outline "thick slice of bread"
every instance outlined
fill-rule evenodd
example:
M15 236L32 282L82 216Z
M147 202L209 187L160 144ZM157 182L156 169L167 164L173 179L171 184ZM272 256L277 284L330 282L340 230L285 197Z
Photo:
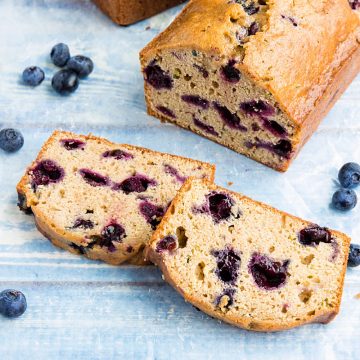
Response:
M38 229L56 245L75 253L82 254L92 259L99 259L116 265L128 260L137 263L143 259L142 250L177 191L188 176L193 176L213 180L215 167L209 164L181 157L165 154L134 146L113 143L99 137L78 135L69 132L55 131L42 148L37 158L27 170L17 187L20 209L33 212Z
M342 233L324 228L285 213L241 195L219 187L205 180L188 179L170 206L145 251L146 257L160 267L166 280L180 292L187 301L210 315L242 328L260 331L274 331L287 329L307 323L317 322L326 323L333 319L339 310L348 255L350 239Z

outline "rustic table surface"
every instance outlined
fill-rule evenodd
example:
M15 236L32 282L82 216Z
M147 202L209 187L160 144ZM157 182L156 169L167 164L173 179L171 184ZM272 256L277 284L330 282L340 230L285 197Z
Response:
M207 140L171 125L166 125L147 115L145 110L142 78L139 71L138 52L150 39L170 22L179 8L170 11L130 27L122 28L113 24L88 0L1 0L0 5L0 127L17 127L24 133L25 144L21 151L10 156L0 151L0 289L13 288L22 290L28 298L28 310L21 318L14 320L0 319L0 359L184 359L360 359L359 329L360 300L355 297L360 291L360 269L348 270L340 315L329 326L311 325L286 332L269 334L244 331L219 322L203 314L188 304L162 280L160 272L154 267L121 266L114 267L70 254L54 247L36 230L32 217L23 214L17 210L15 186L26 167L38 152L44 140L57 128L83 133L92 132L118 142L125 142L213 162L217 165L217 182L222 185L233 182L231 188L295 214L349 233L355 242L360 242L360 206L349 214L339 214L329 208L329 200L336 187L337 169L346 161L360 161L360 80L359 76L338 102L286 174L280 174ZM69 44L73 54L86 54L94 60L95 70L87 80L82 81L78 91L70 97L59 97L51 90L50 79L56 68L49 62L49 50L59 41ZM21 71L29 65L39 65L46 71L46 81L36 89L24 87L20 80Z

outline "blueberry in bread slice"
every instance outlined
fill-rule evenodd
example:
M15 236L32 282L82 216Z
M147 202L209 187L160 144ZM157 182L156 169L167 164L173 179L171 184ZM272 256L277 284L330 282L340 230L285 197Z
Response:
M307 0L294 1L290 0L277 1L251 0L192 0L170 26L146 46L140 54L148 113L162 120L176 124L208 138L277 170L285 171L335 102L360 70L360 21L354 3L350 6L348 0L329 1Z
M111 142L91 135L85 136L63 131L55 131L45 143L36 159L30 166L17 186L20 208L34 214L37 227L52 243L71 252L84 255L92 259L99 259L111 264L117 265L127 260L134 263L143 262L142 251L171 201L187 177L192 176L213 180L215 169L213 165L194 160L157 152L139 147Z
M284 330L307 323L326 323L333 319L339 310L348 255L350 239L342 233L325 228L282 212L271 207L215 185L205 180L188 179L173 201L145 250L146 257L160 267L166 280L190 303L212 316L234 325L247 329L258 331L271 331Z

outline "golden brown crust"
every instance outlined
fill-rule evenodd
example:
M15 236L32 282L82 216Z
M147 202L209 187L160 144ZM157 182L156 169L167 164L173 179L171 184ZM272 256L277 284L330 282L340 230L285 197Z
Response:
M94 0L98 7L106 14L116 23L120 25L128 25L152 16L169 8L177 5L185 1L185 0L113 0Z
M41 149L37 157L28 168L16 187L18 194L24 198L23 210L31 209L34 216L36 225L40 232L42 233L57 246L76 254L81 254L93 260L101 260L113 265L118 265L126 261L131 264L136 265L146 265L149 263L144 260L143 251L143 247L135 248L133 252L129 254L112 253L100 250L82 253L78 248L71 246L82 244L87 245L82 235L77 233L70 232L58 227L53 224L48 216L36 206L36 200L29 186L30 180L28 174L29 169L33 168L36 163L41 159L47 150L58 137L59 135L70 138L77 138L85 141L91 139L110 145L115 145L107 139L94 136L92 134L84 135L79 135L69 132L56 130L45 143ZM152 154L159 156L166 156L170 154L153 151L145 148L123 144L117 144L130 150L135 149L143 153ZM210 164L191 159L192 163L200 165L208 172L210 181L214 181L215 171L215 166ZM180 160L189 161L190 159L174 155L170 156Z
M265 321L257 321L247 318L242 318L231 316L224 316L218 312L215 312L213 308L205 301L200 297L188 296L172 277L166 266L161 254L155 251L152 245L154 242L158 241L175 209L181 204L184 194L190 189L194 182L201 182L207 186L210 190L225 191L242 200L255 203L272 212L279 212L283 215L292 219L304 221L300 218L278 210L268 205L258 201L253 200L243 195L218 186L205 180L200 180L189 177L186 181L175 197L163 218L161 223L153 234L144 252L146 259L152 262L159 267L163 274L165 280L172 286L184 297L185 301L189 302L209 315L236 326L246 329L256 331L278 331L285 330L302 325L310 323L319 323L326 324L332 320L338 314L340 307L347 264L349 248L351 239L346 235L335 230L328 230L342 240L341 244L343 254L345 254L342 265L342 271L340 275L340 281L336 298L337 300L335 306L330 310L317 313L316 317L309 316L307 320L277 323L273 320Z
M290 160L283 161L275 170L285 171L322 120L360 70L360 20L356 13L351 10L347 0L334 1L330 0L301 0L296 3L290 0L280 1L267 1L266 20L262 27L243 47L244 53L241 63L234 65L260 88L271 93L280 108L291 120L296 130L292 143L294 151ZM196 50L208 55L220 58L225 63L230 59L241 57L234 35L238 25L232 19L243 19L245 15L241 7L237 4L223 0L192 0L177 17L172 24L148 44L139 54L143 70L150 61L168 50ZM151 108L149 85L145 83L145 95L148 106L148 113L166 121L173 122ZM281 18L285 15L293 17L297 22L296 28Z

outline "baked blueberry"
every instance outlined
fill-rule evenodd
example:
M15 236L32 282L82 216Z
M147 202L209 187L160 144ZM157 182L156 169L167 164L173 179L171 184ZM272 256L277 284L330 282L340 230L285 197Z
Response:
M173 85L173 81L171 77L166 73L164 71L159 65L156 65L156 61L154 59L144 70L144 72L146 76L146 82L147 82L156 89L160 90L161 89L171 89Z
M83 218L80 218L76 219L72 227L74 229L80 228L85 229L92 229L94 227L94 223L90 220L82 219Z
M80 168L79 173L86 182L90 185L95 187L100 186L105 186L109 185L110 181L107 177L88 169L81 169Z
M164 167L165 173L169 174L176 178L176 180L180 182L181 183L186 182L184 181L188 178L179 174L179 171L172 166L167 164L165 164Z
M262 100L251 100L253 101L244 102L240 104L240 107L246 114L251 115L256 115L262 117L266 117L271 116L275 114L275 110L273 106L266 102Z
M157 106L156 109L165 115L173 118L176 118L176 116L173 111L168 108L164 106Z
M168 251L170 252L176 249L177 245L177 241L175 237L171 235L168 235L159 241L156 246L156 252L161 253L164 251Z
M85 56L80 55L76 55L76 56L71 57L66 64L67 68L73 71L78 74L79 78L84 78L88 76L93 70L94 66L93 61L89 58Z
M350 246L348 262L348 266L351 267L355 267L360 265L360 245L356 244L351 244Z
M355 10L360 9L360 0L349 0L349 3L352 9Z
M101 239L98 244L102 247L107 247L110 252L114 252L116 249L113 243L114 242L122 242L122 238L126 237L125 229L120 225L115 222L111 222L109 225L105 226L101 233Z
M30 66L32 67L27 67L23 72L22 76L23 82L25 85L32 86L37 86L41 84L45 77L44 71L40 68L37 66Z
M207 196L208 202L209 211L215 222L219 222L223 220L227 220L232 215L231 210L232 206L234 203L233 199L228 195L224 193L213 192Z
M217 268L215 271L216 275L225 283L234 285L238 277L241 260L240 256L233 248L227 248L223 250L217 250L210 252L216 258Z
M351 188L357 186L360 182L360 165L356 163L352 162L349 162L342 166L339 172L338 177L340 183L343 187L347 188Z
M157 226L160 222L163 215L164 215L164 211L163 207L153 204L148 201L144 201L139 204L139 209L141 214L142 214L153 230L155 230Z
M332 203L333 207L339 210L343 211L347 211L352 209L356 206L357 202L357 196L353 189L338 189L333 195L332 199Z
M113 149L115 150L109 150L104 152L102 156L105 158L113 158L117 160L129 160L134 158L135 157L131 154L122 150L118 149Z
M128 194L134 192L140 193L146 191L148 187L156 184L156 182L142 175L135 175L125 179L122 183L118 184L115 184L113 188L115 190L121 190L126 194Z
M9 318L13 318L21 316L26 310L27 306L26 298L22 292L15 290L11 289L7 289L0 293L0 314L1 314Z
M66 149L70 151L70 150L74 150L79 149L83 150L85 145L85 142L79 140L73 139L64 139L60 140L61 143L64 147Z
M55 66L61 67L65 66L67 62L70 58L70 54L69 47L65 44L63 43L59 43L52 47L50 54L50 57Z
M242 126L241 121L239 117L236 113L232 113L226 106L223 106L216 102L214 102L213 105L215 109L218 113L225 124L231 128L239 130L243 132L247 132L247 128L243 125Z
M35 190L38 185L48 185L52 183L56 183L62 180L64 176L64 169L54 162L54 161L46 159L48 160L43 160L38 163L30 172L32 180L32 185Z
M69 69L64 69L59 71L53 76L52 81L52 86L54 90L58 93L62 95L68 95L72 93L78 88L79 84L79 79L77 73Z
M200 107L203 109L208 109L209 105L209 101L196 95L182 95L181 98L184 102Z
M287 270L290 260L281 261L277 261L265 255L257 253L254 253L251 258L249 264L249 271L252 275L255 282L259 287L267 290L271 290L276 289L284 285L286 281L287 277Z
M193 119L194 125L198 127L200 129L204 131L209 134L216 136L219 136L218 132L215 130L213 126L206 124L198 119L194 116Z
M320 242L327 243L331 243L332 239L331 234L327 228L318 226L319 225L312 225L308 227L301 230L298 235L298 239L301 244L307 246L312 246L319 245Z
M236 68L233 66L237 63L236 62L235 60L230 60L226 66L221 67L221 74L223 79L231 83L236 83L240 80L241 76L241 75L240 71Z
M5 128L7 129L2 129L0 132L0 148L5 151L10 153L18 151L23 145L24 143L24 139L22 134L18 130L10 128Z

